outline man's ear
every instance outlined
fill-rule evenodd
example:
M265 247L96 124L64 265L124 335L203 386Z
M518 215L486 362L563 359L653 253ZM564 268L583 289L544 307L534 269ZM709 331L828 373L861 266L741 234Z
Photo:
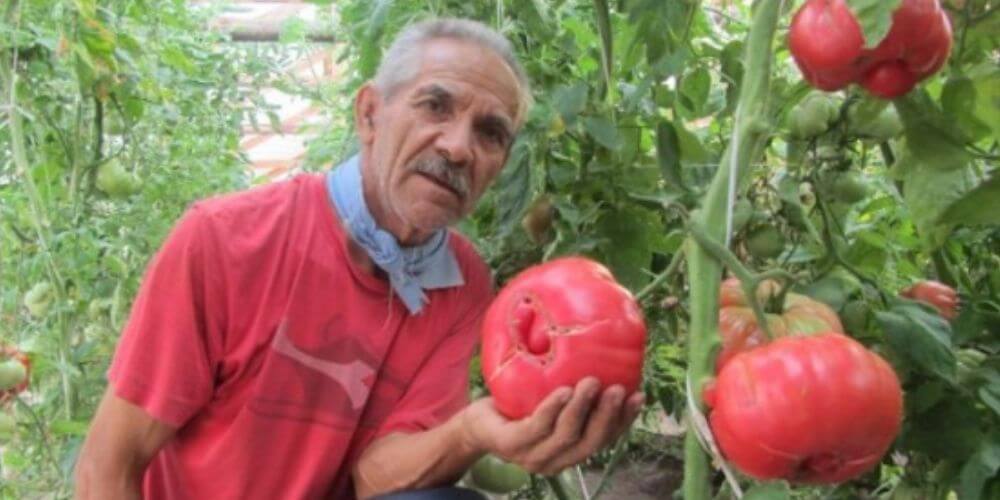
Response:
M375 118L382 102L382 98L379 92L370 81L361 87L358 91L355 99L354 108L355 127L359 139L362 144L369 145L373 142L376 122Z

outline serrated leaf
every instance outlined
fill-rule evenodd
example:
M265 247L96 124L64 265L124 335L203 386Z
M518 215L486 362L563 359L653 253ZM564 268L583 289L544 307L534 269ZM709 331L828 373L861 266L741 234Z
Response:
M769 482L755 485L746 492L742 498L745 500L786 500L791 498L791 490L787 482Z
M848 5L854 13L861 27L866 42L864 46L872 48L878 45L888 33L892 24L892 14L903 0L847 0Z
M690 110L695 117L702 116L704 106L709 96L712 80L709 71L703 67L699 67L686 75L681 81L681 85L680 92L689 100L690 106Z
M603 241L601 248L604 257L602 261L606 263L620 282L629 289L636 290L650 280L648 269L651 262L653 249L662 230L662 226L658 216L650 211L632 206L618 210L608 210L603 213L597 224L597 230Z
M1000 175L995 175L994 177L984 182L952 204L946 209L940 220L945 223L973 225L991 225L1000 224Z
M901 299L893 303L889 310L876 313L876 317L884 330L889 344L894 350L928 373L933 374L946 380L954 380L957 363L952 348L950 325L936 313L913 301Z
M616 126L608 119L601 117L586 117L583 122L584 127L588 134L604 147L611 150L618 150L622 145L622 140Z

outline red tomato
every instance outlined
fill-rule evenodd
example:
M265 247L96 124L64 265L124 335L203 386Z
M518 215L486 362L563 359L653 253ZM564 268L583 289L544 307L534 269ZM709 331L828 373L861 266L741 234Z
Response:
M950 53L952 38L950 21L937 0L904 0L893 14L892 23L888 32L875 48L865 50L861 27L844 0L808 0L794 16L789 33L789 48L805 79L817 88L828 91L838 90L853 82L859 83L879 98L893 98L908 92L920 81L937 72L942 66Z
M719 326L722 344L722 348L716 360L716 368L717 372L737 354L766 343L768 338L761 329L751 308L748 304L738 279L730 278L723 282L720 292ZM826 305L803 295L787 293L778 313L766 313L771 331L777 337L808 335L825 332L843 333L844 329L836 313ZM780 285L773 281L764 281L757 288L757 298L763 304L767 304L780 290Z
M859 476L879 463L900 430L902 415L902 394L898 378L888 363L856 341L838 332L805 337L784 337L762 347L737 355L705 390L705 400L710 409L710 426L724 456L741 471L761 480L778 479L807 483L838 483Z
M15 386L2 391L0 391L0 404L12 399L18 394L28 388L30 379L31 367L31 362L27 355L12 346L2 346L0 349L0 360L15 359L23 365L25 370L25 376L23 381Z
M548 394L561 386L572 386L587 376L596 376L604 387L620 383L630 393L636 391L640 383L646 336L646 329L641 310L631 293L615 281L610 271L600 264L581 257L566 257L531 267L518 275L503 288L488 309L483 322L481 359L484 376L498 410L508 418L517 419L528 416Z
M926 303L934 307L942 317L950 321L956 318L958 314L959 298L955 289L938 281L928 280L919 282L900 293L901 296Z

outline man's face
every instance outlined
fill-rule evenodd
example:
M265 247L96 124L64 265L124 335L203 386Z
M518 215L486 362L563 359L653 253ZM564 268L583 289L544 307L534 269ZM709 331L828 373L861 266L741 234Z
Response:
M469 213L504 165L514 136L514 121L518 106L517 79L500 56L473 43L449 39L439 39L425 43L417 76L397 89L391 97L380 96L372 86L362 90L355 110L367 166L364 173L366 197L376 218L404 244L416 243L438 229L456 221Z

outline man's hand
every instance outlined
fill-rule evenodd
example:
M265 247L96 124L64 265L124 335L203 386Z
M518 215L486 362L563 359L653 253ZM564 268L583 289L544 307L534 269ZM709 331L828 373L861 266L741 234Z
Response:
M578 383L575 388L564 387L555 391L544 400L529 417L516 421L509 420L497 412L490 397L473 402L464 412L462 423L464 442L470 449L490 452L533 473L553 475L568 467L582 462L593 454L616 440L631 424L640 411L644 398L640 392L627 396L620 385L611 386L600 393L600 384L596 378L588 377Z

